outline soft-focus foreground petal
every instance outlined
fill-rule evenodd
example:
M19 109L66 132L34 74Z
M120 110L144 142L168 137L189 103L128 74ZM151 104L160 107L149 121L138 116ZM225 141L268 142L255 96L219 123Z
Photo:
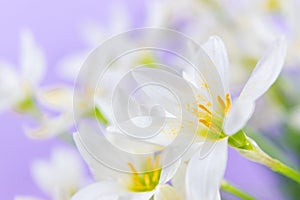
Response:
M84 188L77 193L73 196L72 200L149 200L153 194L153 191L149 192L147 192L133 193L128 191L120 184L116 182L112 182L106 181L108 182L100 182L92 184Z
M237 99L234 103L231 108L227 114L224 124L224 131L227 135L231 135L234 134L243 128L251 117L254 111L255 107L255 103L254 101L239 99Z
M36 42L31 31L27 30L24 30L21 34L21 55L20 62L22 73L24 80L28 81L34 86L38 84L42 79L45 73L46 69L46 61L44 53L40 47Z
M160 186L159 186L154 196L154 200L182 200L182 199L176 190L172 186L168 185L162 185Z
M222 39L217 36L211 36L208 41L202 46L204 50L208 55L212 61L215 65L217 70L218 70L220 77L221 78L224 85L224 88L227 93L229 89L228 81L229 83L228 71L229 73L229 62L226 48L222 40Z
M216 143L213 150L207 156L202 159L199 158L199 153L196 153L189 163L187 168L186 181L186 191L188 200L196 200L200 199L211 200L215 200L218 194L221 181L224 175L225 170L227 161L227 139L224 139L217 142Z
M279 75L283 66L286 55L286 41L283 36L275 41L273 45L269 51L260 59L255 68L249 79L243 89L241 93L239 98L246 99L253 101L257 100L257 99L264 94L275 81Z

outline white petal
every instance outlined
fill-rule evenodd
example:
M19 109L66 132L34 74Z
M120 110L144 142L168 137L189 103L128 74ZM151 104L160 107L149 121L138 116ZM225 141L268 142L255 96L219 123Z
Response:
M66 133L73 124L74 123L73 118L73 114L71 113L66 112L54 117L52 117L44 116L39 125L40 126L34 127L29 127L25 125L23 127L26 134L30 137L37 139L43 139L48 138L59 135L60 134Z
M169 151L167 153L162 155L163 159L162 157L162 163L166 163L165 166L163 166L160 177L160 181L159 182L160 184L164 184L171 180L174 176L178 169L181 163L181 161L180 159L172 163L173 162L169 162L168 158L165 157L171 156ZM169 152L169 156L168 154Z
M52 109L58 110L59 111L63 111L67 110L69 111L73 109L73 89L70 87L63 85L58 85L60 86L55 86L44 88L40 88L37 93L37 97L40 102L44 105Z
M0 64L0 97L1 95L0 102L0 111L12 108L16 103L22 99L22 92L20 91L20 87L19 78L16 72L11 64L1 61Z
M118 179L119 176L120 178L120 173L117 173L117 171L111 169L103 165L97 158L98 157L93 156L90 151L86 148L81 139L78 133L74 133L73 136L75 143L80 153L89 167L93 175L96 180L114 180ZM96 142L95 138L91 138L92 141L94 139ZM108 155L110 155L110 152L107 152ZM101 149L101 144L99 146ZM112 159L114 159L113 156Z
M106 135L105 135L108 140L119 148L125 151L133 153L140 153L138 154L144 153L142 154L152 153L156 151L162 150L163 148L160 144L166 140L167 141L173 141L170 139L168 140L164 138L160 139L156 139L159 141L154 141L154 142L147 140L143 140L135 139L126 135L119 130L118 128L114 127L108 127L107 130Z
M192 200L204 199L207 200L215 200L217 194L225 171L227 160L227 138L217 142L213 150L204 158L199 159L199 154L194 155L194 156L190 161L187 168L186 181L186 185L187 199Z
M186 184L184 180L185 180L186 176L187 164L186 162L182 162L180 166L176 172L176 173L172 179L171 184L172 182L172 185L181 196L182 198L186 196Z
M218 70L220 77L221 78L224 85L224 87L227 93L229 91L229 87L228 83L229 79L228 75L229 69L229 62L226 48L222 40L222 39L217 36L211 36L208 41L202 46L204 50L208 55L212 61L215 65L217 70Z
M140 116L139 117L135 117L127 121L121 122L117 125L120 128L112 127L108 130L113 130L114 133L118 133L124 136L127 134L132 136L139 140L139 141L157 146L163 146L165 147L172 143L175 138L180 130L180 121L176 119L172 118L164 117Z
M74 134L74 139L77 147L85 160L89 165L94 175L101 180L110 180L119 179L124 180L128 178L129 172L132 172L128 164L131 163L135 167L137 171L144 172L145 168L144 167L146 162L149 157L149 154L132 154L119 148L119 147L112 143L101 133L106 130L99 130L97 122L96 124L89 123L87 124L81 124L79 127L79 132Z
M146 86L142 87L143 90L156 105L160 105L167 111L175 116L179 116L180 110L180 106L185 106L185 103L189 102L195 99L194 91L190 84L186 80L174 73L162 69L150 68L139 68L132 70L133 76L139 85L149 84ZM149 85L154 82L157 85Z
M143 192L135 193L127 191L123 186L116 182L99 182L88 186L84 188L75 194L72 198L72 200L121 200L119 199L126 200L149 200L153 194L153 191L149 192Z
M286 55L286 42L284 36L275 41L271 48L260 60L256 66L251 76L244 87L241 93L240 98L247 99L253 101L257 100L261 96L264 94L275 81L279 75L283 66Z
M206 53L202 48L200 48L194 57L194 63L192 64L196 64L197 69L198 70L194 72L198 74L200 73L204 78L208 87L208 89L211 95L212 99L213 106L215 106L219 105L218 98L218 96L222 98L226 97L225 96L225 90L223 82L219 72L216 66Z
M45 55L41 48L40 47L36 42L34 39L32 32L28 30L24 30L21 34L21 54L20 63L24 80L28 81L34 86L36 86L42 79L45 73L46 69L46 62Z
M253 113L255 108L255 105L254 101L252 101L245 99L237 99L233 104L228 113L227 114L224 124L224 131L227 135L231 135L234 134L243 128L251 117Z
M154 196L154 200L182 200L181 196L178 193L175 188L174 188L169 185L163 185L158 187L157 191Z

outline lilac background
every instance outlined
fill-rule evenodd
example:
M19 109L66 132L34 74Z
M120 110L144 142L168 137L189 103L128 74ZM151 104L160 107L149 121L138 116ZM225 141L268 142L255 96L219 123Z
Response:
M121 1L110 2L103 0L83 1L85 0L67 1L60 1L56 0L50 1L28 0L21 1L17 0L4 1L0 0L0 25L1 29L0 46L0 59L8 60L17 66L19 53L19 33L22 28L28 28L32 30L39 44L43 47L47 54L49 71L43 84L53 83L59 80L55 67L57 63L63 56L86 47L81 39L79 28L86 22L90 20L96 21L100 23L105 23L110 9L114 3L125 3ZM45 197L34 183L30 176L29 165L31 161L37 158L48 157L53 147L65 145L57 140L39 141L34 141L25 137L22 131L22 118L15 113L7 112L0 115L0 134L1 138L0 147L0 199L12 199L14 195L19 194L36 195L41 197ZM267 169L256 164L250 162L241 157L235 151L230 151L228 169L225 176L234 183L240 186L260 199L281 199L276 187L277 183L273 173ZM145 4L139 0L126 1L128 8L132 11L135 22L135 27L140 25L144 16L143 11Z

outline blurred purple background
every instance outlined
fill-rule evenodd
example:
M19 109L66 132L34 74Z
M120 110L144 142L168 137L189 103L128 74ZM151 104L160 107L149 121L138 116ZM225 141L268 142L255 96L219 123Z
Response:
M8 60L17 66L19 58L19 37L20 31L24 28L29 28L34 34L38 43L43 47L47 55L48 67L48 71L47 76L43 84L53 83L59 81L59 77L57 73L56 64L67 54L86 48L81 38L80 31L81 26L91 20L99 23L108 24L107 20L110 10L114 4L125 2L121 1L85 1L81 0L73 1L49 1L27 0L21 1L17 0L3 1L0 1L0 25L1 29L0 46L0 59ZM22 118L15 113L7 112L0 115L0 133L1 137L0 150L0 199L12 199L14 195L34 195L46 198L32 180L30 174L29 166L32 160L44 157L49 157L52 148L58 146L65 145L57 140L37 141L27 139L22 130ZM226 177L228 180L244 189L259 199L270 199L277 200L281 199L277 186L277 179L271 171L261 166L251 163L240 156L232 150L230 150L228 167ZM131 0L126 2L126 7L130 10L131 16L134 21L133 27L142 26L144 16L143 11L145 5L143 1L137 0Z

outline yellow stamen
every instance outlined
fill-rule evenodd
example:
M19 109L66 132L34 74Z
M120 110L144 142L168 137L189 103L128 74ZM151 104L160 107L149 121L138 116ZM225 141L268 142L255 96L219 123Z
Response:
M159 166L160 155L157 155L155 159L154 165L154 169L157 169Z
M147 188L150 188L150 179L149 174L145 174L145 178L144 176L145 180L145 183Z
M211 111L208 110L204 105L200 104L199 103L198 107L205 111L209 114L212 115Z
M148 157L147 160L147 170L150 171L152 167L151 161L151 157Z
M225 109L225 104L223 100L220 96L217 96L217 101L218 101L220 105L223 110Z
M226 114L229 110L231 106L231 103L230 96L227 92L226 97L226 101L225 112Z
M158 179L160 174L160 170L156 170L153 172L152 181L152 182L156 182Z
M134 174L137 174L138 173L136 169L133 165L132 163L128 163L129 166L131 170Z
M132 178L129 187L130 190L137 192L141 192L152 191L158 185L161 172L161 168L159 168L159 161L160 157L161 156L157 155L153 163L152 157L148 157L145 164L146 164L146 172L138 172L136 168L134 167L132 163L128 163L128 165L133 174L132 173Z
M204 119L199 119L199 122L203 124L207 127L210 128L211 124L211 122Z

